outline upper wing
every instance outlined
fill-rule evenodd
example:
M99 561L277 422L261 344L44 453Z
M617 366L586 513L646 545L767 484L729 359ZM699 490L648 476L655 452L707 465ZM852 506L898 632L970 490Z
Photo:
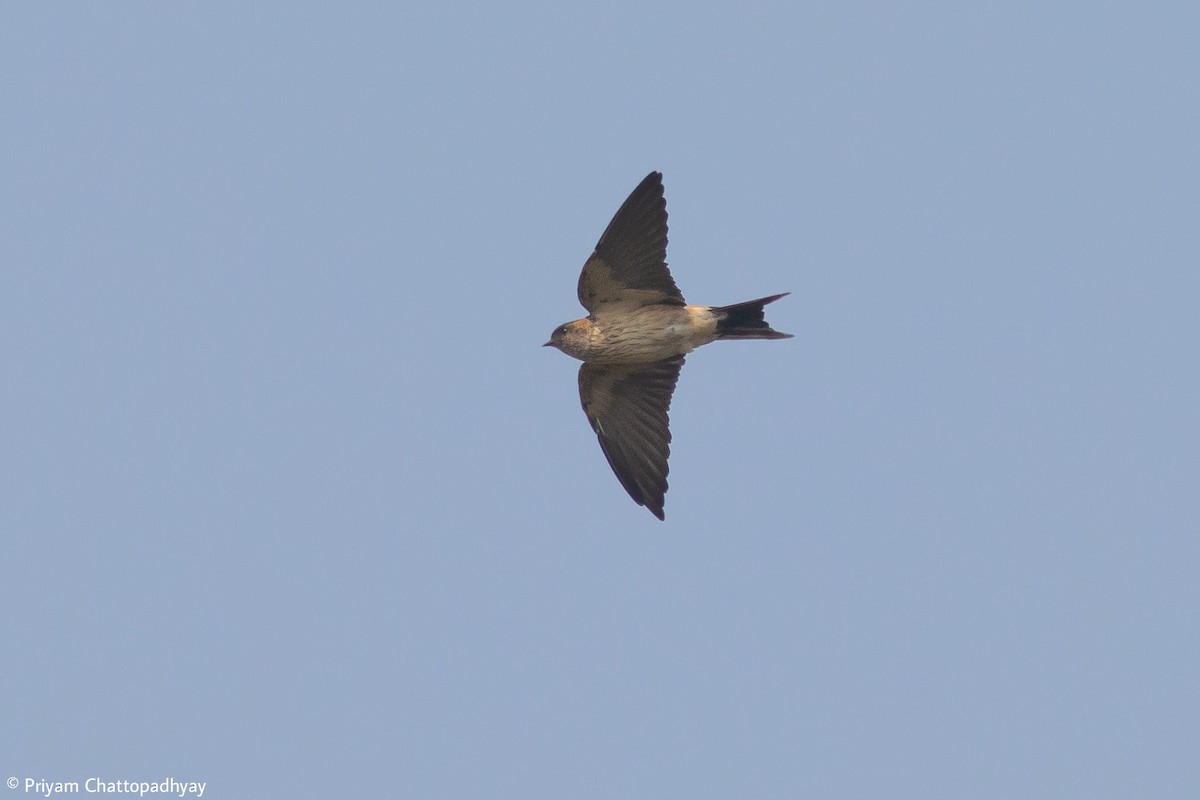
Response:
M579 371L579 386L582 405L610 465L622 485L637 504L646 506L660 520L664 519L664 503L667 481L670 434L668 412L673 392L684 361L683 355L646 365L601 365L584 362Z
M667 216L661 173L652 171L633 191L612 219L583 268L578 285L578 300L590 313L602 306L620 305L635 307L657 303L684 305L685 301L666 266Z

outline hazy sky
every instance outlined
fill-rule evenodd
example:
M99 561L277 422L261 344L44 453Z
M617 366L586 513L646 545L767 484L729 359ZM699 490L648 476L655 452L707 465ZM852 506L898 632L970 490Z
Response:
M640 4L15 4L0 27L0 513L5 578L0 583L0 778L206 781L208 797L534 798L1183 798L1200 792L1200 54L1200 14L1184 3ZM688 357L672 407L674 442L665 524L631 502L613 476L578 405L575 361L541 345L555 326L578 316L577 272L619 203L649 170L664 171L670 222L669 265L689 302L723 304L790 290L768 317L791 341L717 343Z

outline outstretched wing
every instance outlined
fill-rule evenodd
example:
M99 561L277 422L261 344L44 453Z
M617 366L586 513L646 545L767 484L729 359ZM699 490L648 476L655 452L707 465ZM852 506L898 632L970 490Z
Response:
M667 241L667 215L661 173L652 171L632 192L612 219L583 268L578 285L578 299L585 309L593 313L602 307L622 307L633 308L656 303L678 305L686 304L667 267L665 260Z
M672 396L684 359L682 355L645 365L608 365L584 363L579 370L579 387L582 406L610 465L622 485L637 504L645 506L660 520L665 518L663 509L667 482L670 435L668 412Z

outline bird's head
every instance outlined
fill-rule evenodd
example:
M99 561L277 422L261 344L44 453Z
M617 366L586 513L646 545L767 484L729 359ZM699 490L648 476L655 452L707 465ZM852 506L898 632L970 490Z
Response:
M563 341L567 331L568 325L564 324L556 328L552 333L549 340L542 346L547 346L554 347L561 350Z
M549 340L543 346L555 347L566 354L576 358L582 359L587 346L588 332L591 326L586 318L558 326L552 333Z

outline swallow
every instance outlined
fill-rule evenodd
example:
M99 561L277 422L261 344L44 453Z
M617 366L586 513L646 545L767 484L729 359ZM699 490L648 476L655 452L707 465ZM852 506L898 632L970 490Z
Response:
M632 192L613 217L583 267L577 286L578 299L589 316L558 326L545 344L583 362L577 375L582 408L615 475L633 500L664 521L664 507L671 439L668 411L686 353L719 339L784 339L792 336L775 330L764 320L764 306L789 294L784 293L732 305L715 307L687 304L666 265L667 213L661 172L651 172Z

